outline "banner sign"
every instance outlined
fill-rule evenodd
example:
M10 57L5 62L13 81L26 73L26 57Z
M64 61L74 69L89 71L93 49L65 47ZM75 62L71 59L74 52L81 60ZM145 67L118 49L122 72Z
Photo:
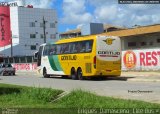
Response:
M3 47L11 44L11 34L10 19L10 8L8 7L0 7L0 47Z
M37 64L35 63L15 63L17 64L12 64L13 66L16 70L17 71L35 71L37 68Z
M142 70L151 70L155 71L156 70L160 70L160 49L148 49L146 50L134 50L130 51L132 50L124 51L122 53L122 70L139 70L137 71Z

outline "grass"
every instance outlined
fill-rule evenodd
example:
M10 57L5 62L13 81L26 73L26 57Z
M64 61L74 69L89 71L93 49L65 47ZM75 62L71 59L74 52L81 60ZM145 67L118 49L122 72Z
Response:
M59 100L56 104L57 104L57 107L62 108L60 107L73 108L79 108L77 107L86 108L160 108L160 104L157 104L145 102L141 101L133 100L115 99L117 98L108 97L98 96L89 92L85 92L81 90L77 90L73 91L68 95Z
M41 109L42 113L45 113L44 110L45 107L51 111L47 112L47 113L51 113L53 108L55 109L62 108L70 108L74 109L81 108L160 108L160 104L150 103L141 101L131 100L118 99L110 97L108 97L98 96L89 92L86 92L81 90L77 90L73 91L67 95L61 98L60 100L53 102L57 97L57 96L63 92L64 91L59 90L55 90L46 88L38 88L32 87L16 86L12 85L0 84L0 108L42 108L44 109ZM61 111L62 114L65 112ZM32 112L35 114L37 112ZM39 111L41 110L39 109L37 110ZM39 114L39 112L38 111L37 114ZM59 114L61 113L56 113Z
M36 108L45 107L50 107L50 101L51 101L57 98L57 96L63 92L64 91L59 90L55 90L48 88L41 88L29 87L17 86L2 84L0 84L0 106L1 108L6 107L22 107Z

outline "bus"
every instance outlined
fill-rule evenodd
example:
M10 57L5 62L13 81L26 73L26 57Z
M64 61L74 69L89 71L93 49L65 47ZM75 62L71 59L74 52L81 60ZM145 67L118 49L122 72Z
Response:
M54 43L48 43L40 45L38 52L35 53L35 57L37 58L38 73L39 73L46 78L50 77L51 75L64 77L66 76L71 78L75 80L77 79L82 80L86 77L101 76L101 77L114 76L120 76L121 72L121 42L119 37L112 36L98 35L89 35L91 36L86 36L73 38L65 39L60 40Z

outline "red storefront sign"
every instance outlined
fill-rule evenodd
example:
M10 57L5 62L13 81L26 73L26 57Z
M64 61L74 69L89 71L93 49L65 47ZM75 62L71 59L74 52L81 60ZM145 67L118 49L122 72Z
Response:
M0 47L3 47L11 44L11 34L10 19L10 8L5 6L1 6L0 9Z
M139 50L127 51L123 51L122 54L123 58L122 63L122 70L139 70L137 71L144 70L160 70L160 49L158 48L156 49L147 49Z
M158 66L159 64L158 58L160 57L160 51L148 51L146 52L140 52L140 56L139 54L140 58L140 66Z
M18 64L13 64L13 66L16 70L17 71L33 71L37 69L37 64L33 63L16 63Z

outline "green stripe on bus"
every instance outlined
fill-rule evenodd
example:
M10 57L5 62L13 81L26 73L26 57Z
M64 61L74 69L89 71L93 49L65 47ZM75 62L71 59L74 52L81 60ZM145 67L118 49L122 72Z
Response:
M59 61L58 56L58 55L54 56L53 57L56 64L56 66L58 70L58 71L62 71L62 68Z
M50 65L54 71L62 71L62 69L59 62L58 57L59 56L48 56Z

